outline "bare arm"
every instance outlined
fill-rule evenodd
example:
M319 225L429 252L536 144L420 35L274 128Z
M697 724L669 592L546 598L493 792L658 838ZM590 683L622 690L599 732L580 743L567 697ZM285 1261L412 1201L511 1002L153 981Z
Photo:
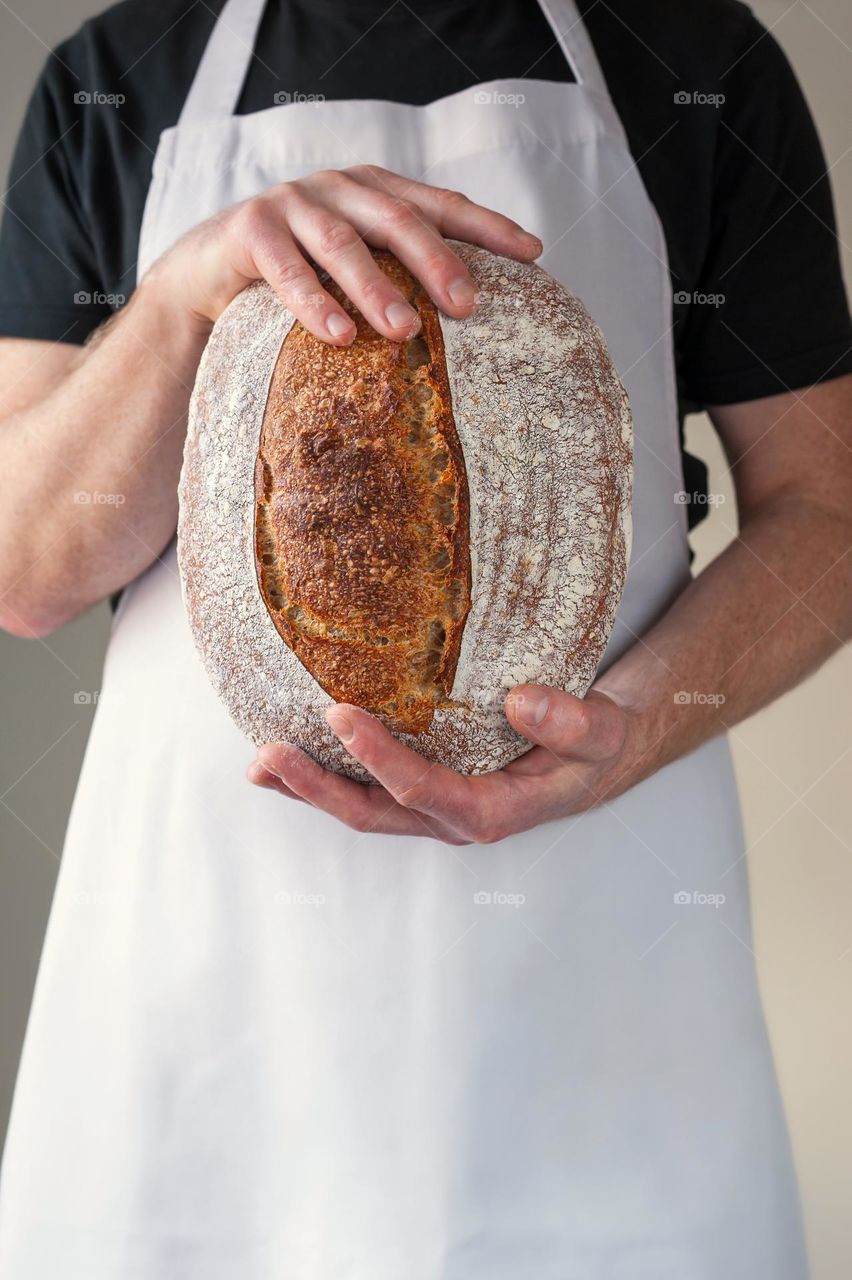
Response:
M206 337L198 330L178 323L142 286L125 310L83 349L8 340L0 351L0 363L6 388L0 430L0 467L6 479L0 526L0 625L19 636L43 635L137 576L163 551L176 525L176 492L189 392Z
M852 634L852 376L804 391L711 411L726 449L736 483L740 521L739 537L693 581L654 627L602 676L585 700L538 686L523 686L509 693L505 712L535 748L504 770L481 778L466 778L440 766L429 765L390 736L377 720L355 707L330 708L328 720L351 752L382 785L370 788L327 774L295 748L278 743L263 748L249 771L250 781L324 808L354 828L435 836L450 843L489 842L607 801L778 696L815 668Z
M845 377L799 393L710 410L732 469L738 501L739 535L690 586L654 628L595 686L629 708L637 744L647 743L647 753L639 772L647 772L691 749L724 726L737 723L799 682L852 636L852 377Z
M0 508L0 627L22 636L43 635L136 577L160 555L174 533L177 511L176 493L189 398L200 357L215 319L238 292L255 279L266 279L305 326L325 341L345 346L355 337L353 320L322 286L314 266L325 268L377 331L396 341L410 336L420 324L417 316L372 258L366 244L392 250L419 279L445 314L468 315L475 301L475 283L444 237L469 241L529 261L541 251L540 242L504 216L468 201L463 195L405 179L380 168L359 166L347 171L325 171L274 188L199 225L153 266L126 309L107 324L82 351L37 342L0 342L0 471L7 485Z

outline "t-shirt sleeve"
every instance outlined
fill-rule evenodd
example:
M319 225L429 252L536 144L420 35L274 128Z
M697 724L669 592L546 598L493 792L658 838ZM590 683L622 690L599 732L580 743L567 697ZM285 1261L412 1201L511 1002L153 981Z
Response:
M719 111L709 248L692 297L675 296L675 311L687 307L682 353L681 384L687 398L698 405L733 403L784 392L852 372L852 326L841 269L831 187L824 156L809 108L788 60L774 39L747 10L735 63L716 78L723 105L693 108Z
M15 148L0 229L0 336L83 343L88 334L113 312L110 304L97 301L105 292L80 188L83 115L78 99L79 83L58 52L50 56L31 96Z

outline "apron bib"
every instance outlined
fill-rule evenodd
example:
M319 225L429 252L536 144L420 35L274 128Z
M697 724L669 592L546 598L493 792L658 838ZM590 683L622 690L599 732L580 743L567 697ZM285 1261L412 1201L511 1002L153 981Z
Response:
M242 774L252 752L207 684L183 615L173 547L125 592L113 628L98 709L76 795L23 1053L3 1176L1 1280L628 1280L804 1280L805 1268L793 1168L754 974L742 834L728 746L716 740L601 809L482 848L354 833L320 812L248 786ZM541 264L582 298L602 329L631 398L636 431L633 555L625 593L605 663L620 655L685 586L689 574L678 433L666 243L573 0L548 0L545 10L577 83L511 80L476 86L422 107L370 100L299 103L234 116L263 7L262 0L227 0L177 126L162 134L141 233L140 273L196 222L279 181L366 161L464 192L536 232L547 247Z

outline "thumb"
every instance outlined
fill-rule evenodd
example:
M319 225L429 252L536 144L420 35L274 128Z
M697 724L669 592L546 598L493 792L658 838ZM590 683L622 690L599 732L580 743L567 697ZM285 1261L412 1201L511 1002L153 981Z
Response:
M559 756L580 761L597 762L615 757L623 746L627 729L626 713L610 698L601 692L590 692L584 699L554 688L538 685L520 685L510 690L505 702L505 712L512 726L527 739Z

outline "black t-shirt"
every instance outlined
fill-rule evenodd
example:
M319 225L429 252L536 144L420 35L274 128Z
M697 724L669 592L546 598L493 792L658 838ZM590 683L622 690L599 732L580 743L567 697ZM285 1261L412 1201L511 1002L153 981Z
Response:
M681 410L753 399L852 372L852 328L840 271L831 193L822 151L802 93L780 47L745 6L733 0L583 0L579 3L636 162L664 229L675 296L673 322ZM86 24L50 56L32 96L13 161L0 241L0 334L80 343L134 288L140 223L159 134L175 123L223 0L125 0ZM536 0L324 0L268 0L238 110L247 114L305 94L334 99L379 98L421 105L479 82L505 78L572 79L571 71ZM685 454L685 490L702 492L702 467ZM706 508L692 503L693 523Z

